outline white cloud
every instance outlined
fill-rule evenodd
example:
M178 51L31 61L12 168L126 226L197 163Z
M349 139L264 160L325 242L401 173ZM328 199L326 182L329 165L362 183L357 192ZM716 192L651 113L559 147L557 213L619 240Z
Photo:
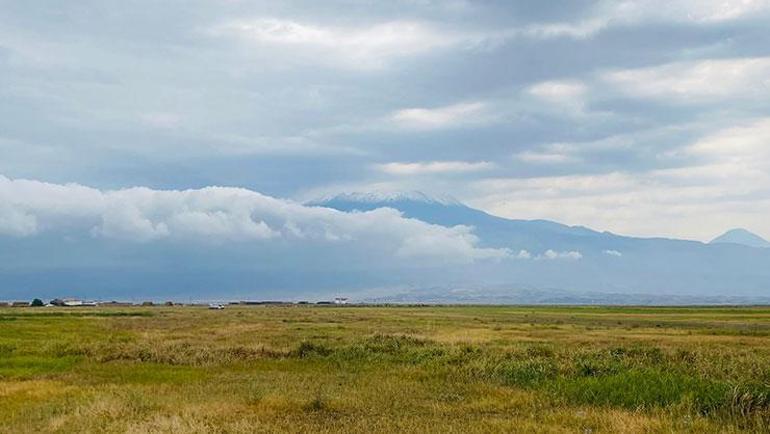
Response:
M474 39L469 35L443 31L427 23L414 21L393 21L358 27L346 27L310 24L286 19L272 18L257 18L233 21L219 25L212 29L214 35L232 35L259 46L272 46L289 48L294 56L302 54L297 50L306 49L317 54L307 59L315 61L330 61L338 66L356 69L368 69L385 67L395 59L451 46Z
M577 251L557 251L549 249L542 253L543 254L534 255L527 250L520 250L514 257L515 259L524 260L528 260L532 259L537 261L546 260L579 260L583 258L583 255Z
M489 115L486 111L486 104L479 102L471 102L457 104L434 108L409 108L398 110L391 115L391 121L398 126L413 129L426 129L424 130L458 127L472 124L481 123L489 119Z
M34 215L27 214L18 209L11 207L6 204L0 204L0 235L23 236L31 235L37 232L37 221Z
M433 107L409 107L393 110L383 116L373 119L361 119L355 122L326 129L316 130L315 134L322 135L326 134L353 133L357 134L397 130L406 133L428 133L433 131L459 129L473 127L483 127L493 123L500 122L506 113L504 107L493 101L471 101Z
M381 171L393 175L410 175L433 174L442 174L463 173L485 171L495 168L495 164L490 162L443 161L435 161L431 162L416 162L412 163L396 162L380 164L375 167Z
M541 105L546 111L562 116L584 117L590 114L595 115L606 115L606 113L596 112L589 112L586 107L590 96L589 87L584 82L579 80L570 79L568 80L556 80L539 82L532 85L525 89L525 94L534 100L527 107L530 111L533 106Z
M621 252L616 250L604 250L603 253L607 255L617 257L621 257L623 256Z
M542 145L533 150L527 150L514 154L512 158L526 163L537 164L551 164L551 165L581 162L586 160L584 153L626 150L633 148L635 141L632 139L639 140L639 138L626 135L619 136L612 136L593 141L577 142L555 142Z
M731 198L753 201L758 207L762 200L770 198L770 193L766 190L770 184L770 117L735 122L732 126L715 130L673 154L674 156L685 157L695 160L691 165L677 168L656 170L650 173L665 182L681 184L693 188L697 186L708 189L714 198Z
M704 157L714 161L725 163L745 165L745 169L749 170L753 165L770 165L770 117L747 121L735 126L720 130L699 140L686 149L690 153Z
M528 25L483 31L475 31L440 28L434 23L410 20L399 20L375 23L365 26L346 26L322 24L277 17L259 17L226 21L210 28L209 33L216 36L233 36L259 47L291 47L291 53L295 60L303 55L300 50L310 50L305 60L356 69L373 69L385 67L400 58L453 47L476 47L493 46L508 39L522 37L537 39L548 39L562 37L586 39L609 27L654 22L696 23L705 25L765 14L770 10L770 1L764 0L654 0L646 1L600 2L589 15L574 21L532 23Z
M494 214L517 219L549 219L569 224L579 224L625 234L660 234L670 228L659 224L661 216L653 213L665 211L667 207L659 201L674 194L673 190L667 195L657 196L649 192L653 185L645 185L643 180L627 174L613 173L601 175L580 175L527 178L504 178L490 179L473 183L472 193L475 205ZM670 225L673 220L666 220Z
M770 56L759 58L741 58L679 62L647 68L622 70L605 73L602 78L622 92L635 97L659 99L669 102L677 102L692 103L741 98L770 98Z
M707 185L717 197L733 197L737 199L743 198L749 204L753 201L760 213L762 201L770 199L770 143L770 116L741 122L706 135L684 149L682 153L696 158L699 164L681 168L656 171L656 175L689 185Z
M463 263L489 259L501 259L509 256L508 250L477 247L478 240L469 226L445 227L405 218L396 210L384 208L362 213L346 213L322 207L310 207L237 188L214 187L181 191L134 188L111 191L103 191L75 184L61 185L28 180L13 180L0 176L0 234L27 238L42 233L59 233L136 242L157 242L161 240L203 242L218 244L238 242L269 243L279 238L282 242L345 243L370 250L384 257Z
M546 260L579 260L583 258L583 255L577 251L557 251L549 249L541 254L534 256L527 250L522 250L514 257L517 259L527 260L532 259L537 261Z
M525 151L515 154L514 158L525 163L544 164L561 164L579 161L579 158L566 153L548 152Z
M708 240L732 227L751 227L762 233L770 233L767 217L770 213L770 164L765 153L735 153L728 156L729 146L721 147L719 152L705 151L720 142L717 138L745 136L746 140L755 140L751 134L766 134L760 129L747 128L714 134L699 141L688 150L703 160L680 168L658 169L636 173L615 172L606 174L553 176L526 178L496 178L471 182L466 194L472 204L494 214L517 219L548 219L570 224L583 225L626 235L683 237ZM736 146L745 149L752 149L750 144Z
M584 39L592 36L603 29L608 25L607 17L598 17L594 18L575 22L547 23L532 24L524 28L520 33L531 38L542 39L548 39L562 37L567 37L577 39Z
M651 0L639 1L635 0L619 1L612 0L598 3L592 14L574 21L530 24L516 33L534 38L545 39L564 37L579 39L586 39L610 27L633 25L648 23L688 23L700 25L708 25L766 15L770 14L770 1L766 0Z
M530 259L532 258L532 254L529 251L525 250L520 250L516 256L516 259Z
M537 260L556 260L560 259L571 260L579 260L583 258L583 256L580 252L574 251L567 251L559 252L549 249L542 254L534 258Z
M588 88L582 82L573 80L564 80L562 81L547 81L534 84L527 89L528 93L539 98L549 101L557 102L572 101L578 100L583 97Z
M413 233L403 241L396 254L408 258L418 258L426 256L434 256L441 252L441 257L454 258L453 261L466 262L471 262L475 260L499 260L510 256L510 252L506 249L483 249L475 247L478 239L472 232L470 227L464 226L457 226L450 228L427 224L425 230Z
M764 0L659 0L637 1L629 0L620 2L612 2L610 14L617 20L628 22L646 22L651 21L674 22L689 22L707 24L739 19L766 13L770 10L770 1Z

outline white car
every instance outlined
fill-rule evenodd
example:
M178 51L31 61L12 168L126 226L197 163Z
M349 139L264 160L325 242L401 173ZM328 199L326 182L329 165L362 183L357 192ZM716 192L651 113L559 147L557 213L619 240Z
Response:
M209 309L217 310L221 310L224 309L224 305L217 303L210 303L208 306Z

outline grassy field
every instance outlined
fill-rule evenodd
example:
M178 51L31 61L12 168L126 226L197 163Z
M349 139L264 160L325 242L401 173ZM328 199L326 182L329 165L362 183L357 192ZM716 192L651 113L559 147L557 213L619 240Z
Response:
M197 307L97 308L0 308L0 432L394 432L768 432L770 428L770 308L454 307L232 307L220 312Z

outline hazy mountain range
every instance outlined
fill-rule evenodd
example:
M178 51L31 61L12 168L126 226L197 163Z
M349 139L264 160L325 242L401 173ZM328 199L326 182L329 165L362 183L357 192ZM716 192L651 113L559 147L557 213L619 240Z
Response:
M386 206L400 210L407 217L445 226L468 225L473 227L483 246L510 249L518 260L483 268L486 274L467 276L467 283L454 285L442 298L440 288L413 290L378 299L384 301L455 300L513 302L645 303L746 302L753 300L770 300L770 249L762 249L770 244L758 236L742 229L732 230L708 244L692 241L661 238L635 238L597 231L580 226L569 226L546 220L514 220L497 217L450 199L435 199L419 193L401 194L349 194L326 198L314 203L345 211L364 211Z
M543 220L513 220L493 216L449 198L437 198L418 193L372 194L345 194L300 204L241 189L214 188L184 191L123 190L106 193L84 187L6 180L10 190L24 192L9 199L15 205L0 237L0 300L72 296L101 299L128 299L227 300L250 299L317 300L341 294L359 300L386 302L542 303L600 303L665 304L770 302L770 251L765 240L744 230L731 231L710 243L662 238L636 238Z

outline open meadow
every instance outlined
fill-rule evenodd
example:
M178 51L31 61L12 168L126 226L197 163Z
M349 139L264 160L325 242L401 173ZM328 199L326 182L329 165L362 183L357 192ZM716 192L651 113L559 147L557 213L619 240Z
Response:
M220 312L199 307L53 308L0 308L0 432L460 432L767 432L770 428L770 308L690 308L459 306L437 307L280 306L230 307Z

